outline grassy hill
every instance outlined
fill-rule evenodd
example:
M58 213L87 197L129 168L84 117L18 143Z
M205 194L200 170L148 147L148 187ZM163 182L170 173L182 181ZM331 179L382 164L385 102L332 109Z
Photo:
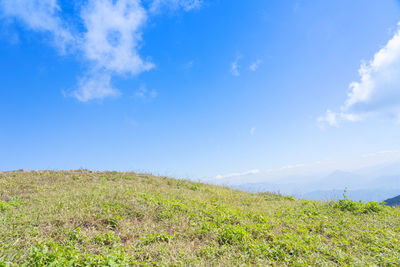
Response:
M268 193L251 194L220 187L142 174L110 172L93 172L81 170L55 172L51 171L0 173L0 266L23 264L30 266L51 264L57 266L107 265L112 266L141 264L146 265L223 265L256 264L302 265L398 265L400 261L400 209L370 203L365 204L348 200L333 202L322 202L296 199Z

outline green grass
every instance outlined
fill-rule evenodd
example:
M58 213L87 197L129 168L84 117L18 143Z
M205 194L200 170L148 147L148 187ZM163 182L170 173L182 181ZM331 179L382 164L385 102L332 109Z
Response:
M47 265L58 266L70 266L105 265L109 266L132 265L235 265L280 265L301 266L308 265L369 266L373 265L400 266L400 209L383 206L376 203L361 203L345 199L337 202L322 202L296 199L269 193L251 194L220 187L142 174L110 172L81 171L51 171L0 173L0 266L16 265L37 266Z

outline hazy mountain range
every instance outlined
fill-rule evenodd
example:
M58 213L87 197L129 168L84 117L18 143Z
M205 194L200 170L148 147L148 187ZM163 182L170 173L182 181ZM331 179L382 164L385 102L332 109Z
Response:
M352 171L345 171L337 170L329 174L325 174L305 176L292 176L276 178L259 175L253 175L246 177L238 177L215 180L211 183L222 185L249 192L279 192L283 194L292 195L299 198L305 198L317 200L330 200L342 198L344 193L351 199L356 200L380 202L393 197L400 195L400 162L370 167Z

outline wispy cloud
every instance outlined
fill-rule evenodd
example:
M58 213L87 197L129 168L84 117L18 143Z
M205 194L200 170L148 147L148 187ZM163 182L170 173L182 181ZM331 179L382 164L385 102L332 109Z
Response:
M136 92L135 95L136 97L144 99L151 99L157 97L157 91L153 90L151 90L147 89L146 85L144 85L142 84Z
M95 99L102 99L106 97L116 97L120 95L119 91L112 87L111 82L111 78L110 74L106 73L101 74L96 72L95 74L81 78L78 82L78 89L69 94L82 102L86 102Z
M186 11L199 8L203 5L203 0L154 0L150 5L150 12L155 13L162 11L162 9L175 10L182 8Z
M219 179L230 178L244 176L250 175L254 175L259 173L261 172L257 169L253 169L245 172L237 173L232 173L224 175L218 175L214 178L217 179Z
M283 170L288 170L292 169L305 167L307 165L304 163L298 163L296 164L288 165L280 167L278 170L282 171Z
M386 155L394 155L399 154L400 156L400 150L381 150L383 151L373 152L375 153L370 153L362 155L362 157L366 158L370 157L374 157Z
M256 128L254 127L253 126L250 130L250 135L253 136L255 134Z
M56 0L1 0L0 5L0 10L4 18L12 18L21 22L30 30L51 34L55 45L63 52L69 52L78 53L78 57L82 59L88 68L88 72L78 79L77 88L65 95L72 96L83 102L91 100L120 95L119 91L112 86L112 78L116 75L136 75L154 68L155 66L151 61L143 59L139 53L139 49L142 39L142 30L146 23L149 14L154 10L160 10L165 7L176 9L190 10L201 6L202 0L155 0L150 2L149 11L145 8L140 0L89 0L83 3L79 15L84 31L77 31L77 25L68 25L62 18L62 11Z
M259 58L258 60L257 60L254 62L250 64L249 69L254 72L255 71L258 69L262 62Z
M318 122L324 122L335 127L342 121L352 121L361 120L371 116L381 115L393 118L400 123L400 31L400 27L389 42L374 55L373 59L366 63L362 63L359 70L360 80L350 83L347 99L339 112L335 112L328 110L325 115L318 118Z
M361 114L354 114L342 112L332 112L332 111L328 109L325 115L318 117L317 121L319 122L322 128L323 128L326 123L331 126L337 127L341 121L358 121L363 119L363 115Z
M240 58L241 57L237 57L231 64L231 71L232 75L236 76L240 76L240 71L239 73L240 64L239 66L238 62Z
M193 59L192 61L190 61L185 64L184 64L183 68L184 66L184 69L188 70L192 68L194 64L194 63Z
M0 3L0 9L4 17L17 19L16 20L21 23L30 30L51 34L55 45L59 48L62 53L70 46L76 44L77 39L70 31L59 17L61 10L56 0L2 0Z

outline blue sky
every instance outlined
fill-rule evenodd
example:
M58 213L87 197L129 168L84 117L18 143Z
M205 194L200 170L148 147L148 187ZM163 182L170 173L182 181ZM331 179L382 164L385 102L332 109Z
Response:
M0 0L0 170L86 168L98 170L134 170L195 179L269 173L291 170L294 174L366 166L400 159L400 25L400 2L392 0L323 0L270 0L237 1L183 0L80 0L76 1L52 0Z

